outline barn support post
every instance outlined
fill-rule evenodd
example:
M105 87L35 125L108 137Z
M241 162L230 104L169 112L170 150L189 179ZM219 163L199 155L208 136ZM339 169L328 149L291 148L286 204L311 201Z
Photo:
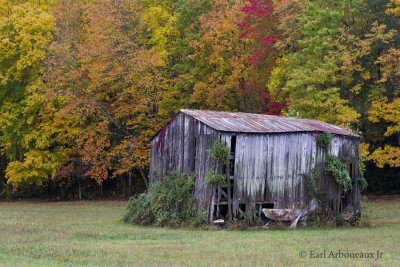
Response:
M220 217L220 209L221 193L221 186L218 186L217 189L217 203L216 208L217 208L216 212L216 216L217 218Z
M215 198L215 189L213 186L211 197L211 203L209 209L210 207L209 214L209 220L211 224L214 220L214 214Z
M256 210L255 207L255 202L253 198L251 197L245 202L247 202L246 207L246 212L245 210L246 215L246 219L247 219L249 224L254 226L255 220L254 218Z
M228 217L229 221L231 221L233 220L232 211L232 200L231 191L230 174L230 168L229 153L228 155L226 171L227 187L227 195L228 213Z

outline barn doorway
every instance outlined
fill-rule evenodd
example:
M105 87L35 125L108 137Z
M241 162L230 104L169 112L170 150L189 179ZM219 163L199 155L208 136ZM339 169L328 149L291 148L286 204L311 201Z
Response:
M224 186L218 188L216 193L220 196L220 200L214 210L215 212L214 214L215 218L220 218L224 219L229 217L229 209L231 209L231 214L233 214L232 205L234 197L234 185L235 165L236 143L237 138L236 135L232 135L228 140L230 146L229 159L229 164L224 164L222 172L225 176L229 176L229 183ZM219 137L222 138L222 136Z

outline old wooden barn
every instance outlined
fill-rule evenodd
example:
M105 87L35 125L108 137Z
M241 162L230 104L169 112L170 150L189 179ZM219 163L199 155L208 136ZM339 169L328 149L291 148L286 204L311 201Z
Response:
M264 208L289 208L300 209L306 207L310 200L307 196L305 181L305 176L316 170L319 174L316 180L317 192L323 193L331 210L335 212L348 208L355 212L359 209L360 189L359 183L358 154L359 136L337 126L314 120L292 118L258 114L189 110L180 110L160 131L151 144L151 157L150 182L154 182L172 172L180 172L195 175L195 196L197 209L205 208L210 219L226 215L230 203L232 215L236 217L246 214L251 216ZM352 190L346 193L325 170L325 159L328 154L334 155L347 164L348 171L352 181ZM218 165L210 156L209 150L217 139L225 142L230 151L229 160L232 167L215 169ZM227 173L231 184L218 189L221 199L218 206L215 197L218 188L205 184L204 179L211 170ZM321 133L330 133L332 137L327 147L318 146L317 136Z

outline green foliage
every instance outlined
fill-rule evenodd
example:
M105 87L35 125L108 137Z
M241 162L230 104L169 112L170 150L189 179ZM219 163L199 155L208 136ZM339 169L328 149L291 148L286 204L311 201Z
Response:
M345 164L342 163L339 159L339 158L333 155L327 155L326 162L326 171L329 173L333 175L337 184L344 187L343 188L344 192L347 192L352 189L352 182L349 174Z
M215 160L220 163L226 164L225 163L227 162L229 153L229 149L225 142L221 141L222 140L218 140L214 142L210 150L210 156Z
M330 143L332 139L332 134L328 132L322 132L317 135L316 139L318 146L319 146L325 150L327 151L329 147Z
M226 178L225 176L214 171L209 171L205 179L205 184L208 185L220 186L226 184Z
M361 191L363 191L368 187L368 183L364 176L365 175L361 175L361 177L359 181L360 181L360 187Z
M336 216L336 226L343 226L345 222L344 217L342 213L338 213Z
M176 227L176 226L192 224L194 222L199 223L204 219L201 212L197 217L194 207L194 195L193 197L194 183L192 177L179 173L175 173L163 178L152 185L147 192L142 194L137 197L131 198L128 204L126 213L123 218L124 222L132 224L162 226Z
M369 160L360 153L359 154L358 161L358 165L359 171L362 176L364 175L366 171L366 166L368 161Z
M298 118L300 117L300 113L297 111L293 109L290 109L285 115L285 116L294 118Z
M283 36L287 36L290 43L290 49L284 52L283 58L286 60L280 62L277 67L280 69L279 73L285 73L284 77L277 83L280 88L273 88L274 91L278 91L289 99L289 110L295 110L299 112L301 117L305 117L322 120L333 123L342 123L355 121L359 115L349 104L347 100L341 97L336 74L339 68L339 62L336 56L331 55L336 48L335 43L336 36L340 33L340 27L341 23L344 19L343 15L348 8L352 3L346 3L340 0L334 1L307 1L304 7L299 8L303 12L293 15L297 17L292 23L279 25ZM283 8L284 23L287 22L286 17L290 20L292 15L284 13L285 8ZM276 79L274 74L271 78Z
M127 206L126 211L124 215L123 220L125 223L145 225L150 225L154 224L155 220L155 216L152 211L149 193L146 192L130 199Z
M309 226L313 226L317 227L321 226L322 223L321 220L320 216L315 212L310 214L307 217L307 225Z

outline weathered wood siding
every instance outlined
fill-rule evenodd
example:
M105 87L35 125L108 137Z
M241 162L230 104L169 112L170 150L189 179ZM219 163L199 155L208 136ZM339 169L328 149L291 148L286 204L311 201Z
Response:
M195 190L196 204L197 208L207 207L207 203L210 203L212 192L212 187L207 187L204 183L204 179L209 170L215 169L216 163L209 157L209 150L214 142L219 137L217 132L204 124L196 120L189 116L180 113L168 124L164 127L156 137L152 140L151 153L150 182L154 182L172 172L182 172L196 176L196 186Z
M324 162L327 154L332 154L352 164L353 190L348 196L355 206L359 206L359 186L356 180L359 176L358 165L358 139L353 137L334 136L327 151L317 145L316 139L317 133L311 132L265 134L228 133L217 131L187 115L179 113L160 133L152 142L150 177L152 182L174 171L194 174L196 178L196 184L195 195L197 208L205 206L208 212L212 212L212 188L204 184L204 179L210 170L215 170L217 164L209 157L209 150L216 139L223 139L230 149L232 135L236 137L236 148L234 170L233 205L233 210L236 215L240 204L246 204L246 209L253 209L258 205L268 203L273 204L275 208L304 208L307 204L307 196L304 181L304 175L309 174L314 167L320 171L321 175L317 181L318 191L325 193L333 209L337 211L340 207L340 190L333 178L326 174Z
M204 135L214 134L216 137L216 131L190 117L180 113L171 120L152 141L151 148L150 182L166 175L171 172L182 172L190 174L195 172L195 168L196 144L197 139L201 136Z
M359 177L358 164L358 139L349 137L334 136L327 151L318 146L316 140L316 133L293 133L271 134L237 134L234 181L234 203L233 210L237 211L239 202L254 208L255 204L273 203L275 208L304 208L307 204L307 196L304 184L304 174L310 174L314 167L322 174L316 182L319 192L325 192L334 209L338 209L341 192L334 179L325 172L325 159L327 154L332 154L352 164L354 181L353 186L353 198L357 201L359 193L359 186L355 179ZM228 142L229 138L225 137Z
M313 159L314 139L312 135L304 133L293 133L291 134L272 134L268 135L254 134L242 134L237 137L236 150L235 171L234 180L235 178L234 194L240 201L251 205L252 202L263 202L274 203L274 208L298 208L304 206L305 202L305 193L303 187L303 174L309 173L313 165Z

